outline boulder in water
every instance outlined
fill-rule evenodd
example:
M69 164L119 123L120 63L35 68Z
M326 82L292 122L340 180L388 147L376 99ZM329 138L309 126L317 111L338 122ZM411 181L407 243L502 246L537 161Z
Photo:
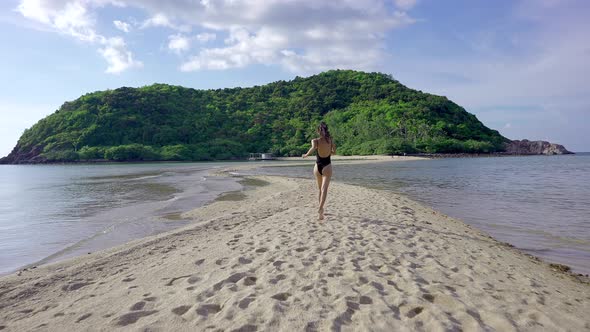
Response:
M568 151L563 145L551 143L546 141L531 141L525 139L521 140L516 140L512 141L506 145L506 154L523 155L554 155L573 154L573 152Z

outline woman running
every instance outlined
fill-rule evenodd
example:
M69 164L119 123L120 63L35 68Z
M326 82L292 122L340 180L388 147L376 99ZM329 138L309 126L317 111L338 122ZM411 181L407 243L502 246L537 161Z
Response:
M302 155L304 159L315 150L317 150L316 157L316 163L314 167L314 173L318 185L319 193L319 207L318 212L320 221L324 219L324 206L326 199L328 188L332 174L332 168L330 156L336 152L336 147L330 135L327 125L322 121L318 127L317 132L321 137L312 140L311 143L312 146L306 154Z

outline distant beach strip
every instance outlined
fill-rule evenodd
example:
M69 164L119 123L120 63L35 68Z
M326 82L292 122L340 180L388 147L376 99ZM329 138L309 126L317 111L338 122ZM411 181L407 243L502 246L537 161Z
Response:
M150 330L305 331L478 330L522 331L556 330L581 331L590 329L590 285L587 280L562 271L494 239L463 223L394 193L338 183L332 183L324 222L317 221L316 184L311 180L266 176L247 177L249 189L181 215L195 222L184 228L134 241L121 246L65 261L21 271L0 279L0 329L9 331L50 330Z

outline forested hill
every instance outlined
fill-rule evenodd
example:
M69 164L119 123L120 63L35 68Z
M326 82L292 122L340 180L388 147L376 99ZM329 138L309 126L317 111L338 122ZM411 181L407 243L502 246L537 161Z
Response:
M502 151L507 140L496 131L488 128L461 107L444 97L409 89L388 75L345 70L335 70L304 78L297 77L291 81L280 81L261 86L210 90L202 90L159 84L137 88L123 88L86 94L76 100L64 103L56 112L42 119L24 132L13 151L0 161L7 163L95 160L199 160L244 158L249 152L271 152L280 156L302 155L306 150L320 120L327 121L337 145L339 154L382 154L424 152L487 152Z

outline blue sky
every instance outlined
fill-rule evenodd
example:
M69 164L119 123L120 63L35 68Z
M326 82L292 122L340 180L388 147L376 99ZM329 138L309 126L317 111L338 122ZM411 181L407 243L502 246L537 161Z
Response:
M0 155L8 154L25 128L55 111L64 102L89 92L126 86L141 86L159 82L201 89L257 85L309 75L333 68L386 72L411 88L446 96L476 115L485 124L512 139L547 140L562 144L574 151L590 151L590 19L590 3L583 0L360 0L270 0L266 1L244 0L9 0L0 2L0 40L2 47L0 91Z

